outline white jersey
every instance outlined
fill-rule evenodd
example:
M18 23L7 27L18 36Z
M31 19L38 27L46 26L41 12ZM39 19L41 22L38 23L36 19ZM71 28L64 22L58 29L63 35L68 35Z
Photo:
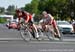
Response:
M39 23L45 22L48 23L52 24L52 23L54 19L52 15L50 14L48 14L47 18L43 18L42 21L41 19Z
M75 24L75 20L74 22L71 24Z

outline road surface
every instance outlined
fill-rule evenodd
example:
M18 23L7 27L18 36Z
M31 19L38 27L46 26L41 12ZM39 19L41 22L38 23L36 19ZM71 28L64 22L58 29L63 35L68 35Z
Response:
M33 42L33 40L29 42L27 42L23 41L19 33L19 31L11 29L10 30L3 25L0 24L0 52L75 52L75 43L74 39L75 41L74 35L69 34L65 35L64 35L63 39L64 37L64 41L54 41L44 40L40 41L34 40ZM65 42L65 40L66 40L66 41Z

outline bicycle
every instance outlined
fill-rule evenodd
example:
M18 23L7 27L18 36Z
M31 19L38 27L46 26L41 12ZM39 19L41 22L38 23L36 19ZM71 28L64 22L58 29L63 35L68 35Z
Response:
M29 24L21 23L20 30L21 38L22 36L23 40L27 41L31 40L31 36L32 38L31 34L32 35L30 31Z
M44 28L40 27L42 28L38 28L38 29L40 36L40 38L44 38L42 37L41 36L46 36L51 42L51 40L55 40L54 33L54 29L51 28L54 28L50 25L46 25ZM58 40L62 41L63 37L62 39L63 35L61 31L60 32L61 38ZM43 24L43 26L44 26L44 25Z
M20 31L21 37L24 39L22 40L29 41L33 38L35 39L36 37L35 36L36 32L34 28L31 24L27 23L29 24L22 23L21 28L20 26ZM37 40L38 40L38 39L37 38Z

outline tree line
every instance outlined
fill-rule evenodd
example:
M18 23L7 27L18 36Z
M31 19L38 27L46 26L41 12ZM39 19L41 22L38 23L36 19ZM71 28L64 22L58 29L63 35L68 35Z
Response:
M73 0L32 0L32 2L26 5L23 9L31 13L41 14L43 10L44 11L48 11L46 12L53 14L51 15L55 16L55 19L59 19L64 20L65 18L65 20L69 19L73 20L71 19L75 19L75 9L74 11L75 7L74 4L75 6L75 1Z
M41 19L42 16L40 15L42 12L43 11L47 11L47 12L52 14L55 18L56 19L65 20L72 19L70 20L75 19L75 9L74 11L75 7L74 4L75 6L75 1L73 0L32 0L31 3L26 4L24 7L23 7L19 9L25 10L31 13L35 13L36 14L35 19L36 21L37 19L37 21ZM14 5L10 5L10 7L9 5L7 9L8 13L7 11L6 14L11 14L15 15L15 9L16 9ZM0 13L3 13L5 9L2 7L0 7Z

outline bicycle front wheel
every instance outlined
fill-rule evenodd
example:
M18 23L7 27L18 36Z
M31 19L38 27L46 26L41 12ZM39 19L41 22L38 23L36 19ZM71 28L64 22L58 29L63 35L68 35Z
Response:
M22 29L21 31L20 29L21 38L22 36L23 40L27 41L31 40L31 34L29 30L27 29Z

